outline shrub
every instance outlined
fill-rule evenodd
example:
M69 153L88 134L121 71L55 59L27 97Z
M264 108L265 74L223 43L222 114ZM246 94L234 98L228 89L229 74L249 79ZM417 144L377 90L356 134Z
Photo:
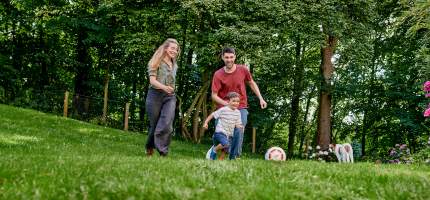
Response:
M406 144L396 144L395 147L394 147L389 150L386 162L392 164L402 164L400 163L407 164L411 164L413 161L413 159L410 153L410 151Z
M416 162L421 163L427 164L430 165L430 146L427 147L421 150L417 153L414 154L413 157Z
M308 147L307 151L304 156L307 159L312 160L316 160L322 162L337 162L337 158L334 153L330 148L327 150L321 150L320 146L317 145L314 149L312 146L310 146Z

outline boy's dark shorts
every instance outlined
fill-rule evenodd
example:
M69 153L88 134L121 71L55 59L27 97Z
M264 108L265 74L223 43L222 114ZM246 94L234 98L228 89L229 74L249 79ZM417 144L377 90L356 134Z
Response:
M229 137L223 133L219 132L215 132L213 136L213 145L216 146L219 144L220 144L224 147L223 151L227 153L229 152L229 148L230 144Z

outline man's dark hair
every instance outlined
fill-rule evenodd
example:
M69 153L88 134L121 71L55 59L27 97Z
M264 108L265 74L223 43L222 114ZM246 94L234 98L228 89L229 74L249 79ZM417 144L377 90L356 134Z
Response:
M225 96L230 100L233 98L240 98L240 95L236 92L230 92Z
M235 49L230 47L225 47L222 51L222 55L221 53L222 57L225 53L230 53L235 54Z

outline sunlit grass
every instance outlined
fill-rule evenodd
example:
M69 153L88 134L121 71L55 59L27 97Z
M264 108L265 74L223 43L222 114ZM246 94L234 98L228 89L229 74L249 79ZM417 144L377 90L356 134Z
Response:
M24 144L28 142L37 142L38 140L38 138L33 136L27 136L15 134L13 135L9 135L3 134L5 135L0 135L0 142L1 144L10 145Z
M208 146L192 144L187 142L173 141L169 157L163 158L156 156L149 158L144 156L144 146L146 138L143 134L127 132L98 126L60 117L23 109L0 105L0 199L171 199L427 199L430 195L430 170L429 166L409 165L378 165L371 163L360 163L343 165L335 163L323 163L304 161L270 162L262 160L262 156L250 157L244 156L241 160L212 162L204 159Z

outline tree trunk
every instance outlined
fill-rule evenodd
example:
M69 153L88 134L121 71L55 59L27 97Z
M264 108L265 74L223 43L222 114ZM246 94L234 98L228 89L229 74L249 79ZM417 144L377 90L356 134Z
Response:
M179 84L178 89L178 113L180 113L179 120L180 126L180 131L183 137L189 140L191 135L190 135L187 128L186 127L186 119L184 119L185 113L183 112L182 111L185 101L184 99L187 99L188 95L188 91L187 82L183 81L182 84ZM185 71L189 70L187 66L190 66L192 63L192 57L194 53L193 48L192 50L191 44L190 46L187 53L187 57L185 62L185 66L183 67L184 71L180 77L181 80L186 80L189 78L188 77L185 72Z
M182 111L183 106L186 102L185 100L188 95L188 85L186 81L183 81L188 79L188 67L186 66L190 66L192 63L192 56L194 52L191 46L190 44L190 46L187 53L187 58L183 67L182 66L183 71L179 73L179 77L178 90L177 98L178 98L177 108L178 108L175 112L175 116L178 116L179 120L177 120L177 127L179 127L179 131L184 137L188 130L182 130L183 128L183 122L184 114ZM181 64L185 62L181 60Z
M319 112L318 117L317 138L317 142L320 147L324 150L328 149L330 143L331 127L331 80L334 69L331 59L333 55L336 46L337 38L333 36L327 36L325 46L321 48L321 57L322 61L320 66L321 80L321 84L319 100Z
M103 107L102 122L105 123L106 121L108 105L108 92L109 80L109 76L108 71L106 71L104 83L104 98L103 103L104 101Z
M89 81L89 75L91 67L91 60L88 54L88 50L86 46L83 42L86 39L87 35L86 31L82 27L78 33L77 42L77 63L76 67L75 88L75 94L73 100L73 104L76 115L80 118L86 118L88 115L89 101L88 97L90 92L88 86L87 82Z
M366 151L365 153L366 138L366 134L364 130L363 132L362 130L361 141L362 147L361 145L362 149L362 153L361 151L362 155L360 156L365 156Z
M106 68L104 82L104 92L103 107L102 122L105 123L106 121L108 105L108 88L110 79L109 72L110 59L108 57L108 62L104 64L106 64ZM102 63L101 61L98 63ZM100 57L102 57L101 55Z
M200 113L202 109L203 100L204 100L205 93L202 93L199 97L199 99L196 107L194 111L192 129L193 127L193 141L197 143L198 143L200 138L199 135L199 122L201 121L200 118Z
M146 108L145 109L146 104L146 100L148 88L149 84L145 82L143 83L144 87L141 91L140 96L142 97L141 102L141 104L139 106L139 119L142 124L141 124L140 128L144 131L147 126L145 122L145 118Z
M130 101L130 122L132 122L132 124L135 120L135 114L136 106L134 102L135 102L135 99L137 91L137 81L133 81L132 86L132 95Z
M39 81L39 85L38 86L41 91L44 92L45 86L49 85L49 79L48 66L46 62L45 56L38 56L38 58L37 59L40 65L41 69ZM39 44L38 51L40 51L44 53L48 53L46 52L44 52L46 48L45 49L44 33L42 28L39 28Z
M173 123L175 127L179 127L174 131L177 133L182 133L182 128L181 124L182 118L182 105L183 101L182 97L184 97L183 92L184 87L185 85L184 80L188 80L183 78L188 74L187 71L187 67L188 61L186 64L184 58L187 40L188 23L187 16L187 12L181 23L184 25L182 31L182 37L181 46L182 51L180 52L178 66L178 70L179 72L177 76L177 84L178 86L176 91L177 97L177 103L175 109L175 119ZM190 44L189 49L191 49L191 45Z
M202 104L202 110L201 108L202 112L202 118L201 122L205 122L204 121L207 117L208 116L207 103L207 94L205 95L203 95ZM203 129L203 126L199 126L199 139L198 143L200 143L201 139L204 135L205 131L206 131L204 127Z
M293 157L294 151L294 142L296 134L298 117L299 117L299 110L300 98L302 95L302 85L303 79L304 67L301 62L301 55L303 51L304 53L304 46L302 50L302 45L300 39L301 38L297 38L296 44L296 48L295 63L294 82L292 99L291 104L291 114L289 122L289 126L288 147L288 152L287 157L289 158Z
M202 96L202 95L206 95L206 91L207 91L210 85L210 81L207 81L200 89L197 93L193 100L192 104L191 104L186 113L183 114L183 117L181 121L182 133L183 137L187 139L191 139L193 137L188 130L187 125L187 123L193 112L197 110L199 106ZM193 131L194 129L195 125L194 127L193 125ZM195 119L195 117L192 118Z
M11 54L12 67L17 71L21 71L20 68L18 61L20 60L18 57L17 49L19 49L18 47L17 34L17 23L18 23L16 19L12 19L11 42L12 43ZM12 87L5 87L5 88L7 95L6 95L9 102L13 102L15 100L18 88L17 89L16 84L12 83L15 81L12 81L10 85ZM12 11L13 6L12 6L9 1L6 5L8 9L6 10Z
M376 62L377 58L379 55L378 51L379 47L377 45L377 41L379 41L379 35L374 41L373 46L374 52L372 58L372 63L371 74L370 85L366 105L367 103L367 106L364 112L363 123L363 127L361 135L362 155L363 156L367 155L365 149L366 145L366 135L369 129L373 124L373 120L371 120L371 113L374 108L373 109L374 106L373 101L375 97L375 93L374 91L376 75L376 73L375 75L376 69L375 69L377 64Z
M337 130L335 130L333 129L335 122L334 120L331 120L330 128L331 132L330 137L330 142L333 143L337 143L337 132L338 134ZM336 115L336 110L337 112L336 107L337 101L334 99L333 99L331 107L331 118L335 119Z
M304 128L307 123L306 124L307 118L307 116L309 112L309 109L311 100L314 90L315 87L313 86L308 96L306 103L305 113L303 117L303 121L301 125L300 130L301 135L300 138L299 150L300 156L303 151L303 146L305 139L307 135L307 130L305 133Z

